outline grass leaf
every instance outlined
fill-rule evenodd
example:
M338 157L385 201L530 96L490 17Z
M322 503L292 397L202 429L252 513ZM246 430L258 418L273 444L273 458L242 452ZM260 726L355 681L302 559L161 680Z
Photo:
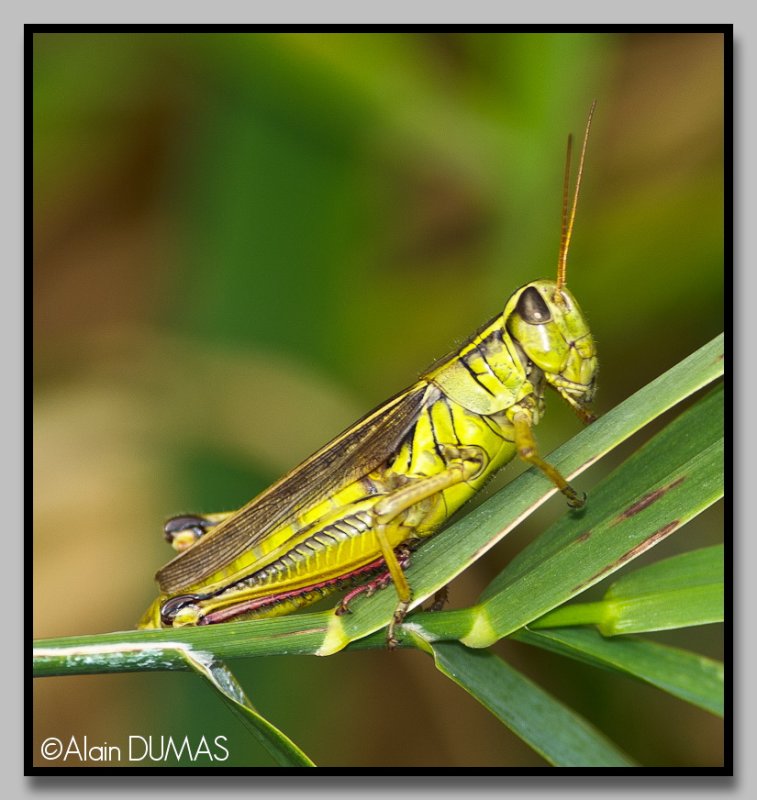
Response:
M573 767L615 767L632 766L633 762L592 725L491 652L469 649L456 642L439 642L431 646L437 668L460 686L490 711L512 731L554 766Z
M523 626L599 581L662 540L721 497L723 493L723 394L721 386L676 419L595 488L589 506L579 515L565 515L513 559L484 592L474 627L461 641L474 646L485 646Z
M240 719L247 729L254 737L270 754L280 766L311 767L316 766L301 749L283 733L257 711L234 676L225 664L204 653L200 653L187 649L182 649L181 653L188 666L198 674L205 678L235 715Z
M722 717L724 706L724 669L722 663L701 655L636 637L623 637L607 639L591 628L565 628L534 631L526 628L513 635L516 639L596 666L626 674L650 684L672 695Z
M583 624L596 624L603 635L608 636L685 627L724 621L724 588L723 545L718 545L677 555L624 575L609 588L601 602L565 604L531 623L532 629L568 626Z

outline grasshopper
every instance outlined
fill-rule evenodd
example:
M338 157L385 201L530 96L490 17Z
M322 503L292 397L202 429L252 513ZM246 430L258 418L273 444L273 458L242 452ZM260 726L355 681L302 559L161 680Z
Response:
M562 227L556 280L538 279L512 293L504 308L454 352L436 363L416 383L377 407L236 512L174 517L165 524L165 535L179 553L155 575L161 591L140 622L142 628L209 624L287 614L340 588L355 586L336 607L337 614L348 612L355 597L393 583L399 599L386 636L390 648L397 644L395 630L408 612L413 593L404 572L413 548L430 536L499 469L517 456L540 470L566 496L569 507L580 508L585 501L539 453L532 431L543 413L545 388L552 387L587 423L594 418L588 409L596 388L597 358L591 332L572 294L566 289L566 268L594 105L592 105L584 135L572 205L568 211L572 136L568 142L563 194Z

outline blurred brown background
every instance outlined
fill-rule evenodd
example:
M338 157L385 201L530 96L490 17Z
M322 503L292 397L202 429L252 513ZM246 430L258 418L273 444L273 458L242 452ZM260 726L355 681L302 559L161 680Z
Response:
M414 380L427 365L500 309L512 290L529 280L555 274L565 139L570 130L580 136L593 97L598 103L567 276L592 326L602 358L597 411L604 412L717 334L723 328L723 39L710 34L48 34L34 36L34 634L43 637L131 628L156 592L152 574L172 554L161 538L161 521L178 512L223 510L240 505L371 407ZM231 664L257 706L321 765L541 766L544 762L417 653L369 653L241 661ZM182 673L37 680L35 734L115 742L132 735L229 735L232 764L271 763L199 679ZM722 724L712 716L634 682L508 642L497 645L516 665L596 724L640 762L653 765L712 765L722 763ZM471 602L513 553L563 510L555 500L451 586L453 608ZM652 559L721 540L722 511L713 508L648 555ZM545 453L579 429L571 411L553 397L538 435ZM720 625L657 637L708 655L723 657ZM623 455L619 452L582 478L587 489Z

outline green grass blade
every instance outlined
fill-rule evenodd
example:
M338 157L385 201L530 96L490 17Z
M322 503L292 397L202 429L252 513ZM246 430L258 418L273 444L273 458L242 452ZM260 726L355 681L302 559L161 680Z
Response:
M583 624L596 624L602 634L608 636L685 627L724 621L724 584L723 545L715 545L675 556L647 566L623 576L610 587L601 602L564 605L531 623L531 629L569 626Z
M567 628L533 631L525 628L514 635L516 639L589 664L632 676L683 700L722 717L724 712L724 668L721 662L687 651L635 637L606 639L592 628Z
M648 594L659 591L677 590L687 586L697 586L715 584L722 585L724 580L724 546L720 544L691 551L667 558L633 571L621 577L611 585L605 595L606 599L621 599Z
M551 764L566 767L625 767L633 765L632 761L587 721L543 690L500 658L488 651L473 651L455 642L439 642L430 646L437 668L466 691Z
M267 720L256 710L235 677L224 663L206 655L184 649L181 653L189 667L208 681L213 688L218 692L225 703L242 722L248 730L270 754L280 766L311 767L316 766L301 749L293 743L286 735Z
M185 648L211 653L222 659L281 654L313 654L323 641L333 610L223 625L154 630L133 630L35 640L32 656L34 677L50 677L63 675L125 672L187 670L187 663L180 653Z
M721 497L723 492L723 412L722 386L711 393L669 425L593 490L590 504L582 515L566 515L516 557L485 591L474 628L461 640L472 646L487 646L497 639L509 634L586 589L660 541Z

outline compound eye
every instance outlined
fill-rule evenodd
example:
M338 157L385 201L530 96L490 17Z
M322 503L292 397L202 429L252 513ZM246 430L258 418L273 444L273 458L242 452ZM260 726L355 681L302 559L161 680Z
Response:
M545 302L539 292L533 287L527 287L521 294L516 307L517 312L525 322L538 325L548 323L551 319L551 314Z

